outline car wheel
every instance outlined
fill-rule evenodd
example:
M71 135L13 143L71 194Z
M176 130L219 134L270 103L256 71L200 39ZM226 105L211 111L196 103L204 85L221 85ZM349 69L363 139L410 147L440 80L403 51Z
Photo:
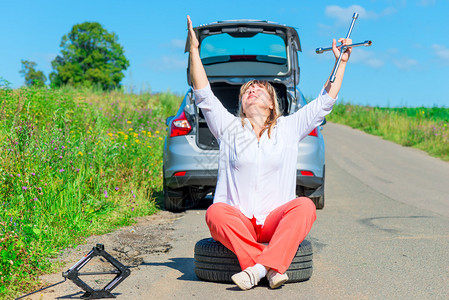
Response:
M195 273L198 278L207 281L230 283L232 283L231 276L241 271L241 268L237 259L236 255L220 243L215 241L211 238L207 238L201 240L196 243L194 252L195 264ZM313 254L311 242L304 240L299 247L295 256L291 264L286 273L287 273L289 280L286 282L299 282L308 280L311 276L313 271L313 264L312 262Z
M314 203L316 207L316 209L323 209L324 207L324 195L323 195L319 197L312 197L310 198Z
M187 193L182 189L173 189L169 188L166 186L165 177L163 177L163 188L164 200L165 208L167 211L176 212L180 212L185 211L185 202L187 195Z

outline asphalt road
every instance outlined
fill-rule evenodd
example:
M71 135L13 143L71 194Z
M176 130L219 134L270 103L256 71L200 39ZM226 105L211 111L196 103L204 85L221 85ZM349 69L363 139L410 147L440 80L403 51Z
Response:
M199 281L194 274L194 246L197 241L209 235L204 219L205 210L191 210L175 222L173 249L164 254L146 256L139 269L133 269L130 277L114 290L118 299L340 299L449 299L449 163L432 158L417 150L402 147L344 126L328 123L323 130L326 143L326 204L324 209L317 212L318 217L308 237L314 248L314 272L310 280L300 283L287 284L277 290L271 290L266 286L259 286L249 291L241 291L233 285Z

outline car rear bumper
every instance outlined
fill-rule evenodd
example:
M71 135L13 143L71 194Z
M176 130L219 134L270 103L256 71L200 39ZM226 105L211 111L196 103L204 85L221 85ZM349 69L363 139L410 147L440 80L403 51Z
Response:
M176 188L180 188L186 186L207 186L212 187L216 186L218 170L191 170L189 171L182 171L182 176L176 175L177 173L170 177L166 177L166 185L171 188L175 189Z

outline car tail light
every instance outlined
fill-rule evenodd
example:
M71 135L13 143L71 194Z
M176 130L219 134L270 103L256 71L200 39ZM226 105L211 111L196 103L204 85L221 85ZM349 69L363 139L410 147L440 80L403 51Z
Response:
M192 130L192 128L187 119L184 110L179 116L172 121L170 129L170 137L186 135Z
M175 177L180 176L185 176L186 175L186 171L177 171L179 172L175 172L173 176L177 176Z
M300 171L301 175L304 176L314 176L314 173L311 171Z
M313 136L318 137L318 128L316 128L312 130L309 134L309 136Z

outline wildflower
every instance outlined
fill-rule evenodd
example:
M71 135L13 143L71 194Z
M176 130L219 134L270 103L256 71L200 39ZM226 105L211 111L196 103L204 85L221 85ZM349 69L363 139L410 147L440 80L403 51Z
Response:
M104 192L105 198L108 198L108 195L106 189Z
M117 187L115 187L115 190L118 191L120 189Z
M128 120L127 123L130 124L133 122Z
M32 200L37 201L38 201L38 198L35 198Z
M134 211L134 207L132 207L131 210Z
M60 156L58 157L61 159L64 157Z
M61 146L61 149L65 149L66 147L65 146Z
M64 172L64 169L60 169L59 172Z
M78 152L78 155L83 156L83 154L80 150L80 152Z
M80 170L78 167L76 170L77 174Z
M21 175L19 174L16 175L19 177L21 177Z
M21 188L26 191L28 189L26 188L28 187L24 186Z
M158 137L159 140L163 140L163 138L162 137Z
M133 197L136 198L136 196L137 195L133 194Z
M33 173L30 174L33 176L37 175L33 172Z
M134 128L129 128L129 131L132 131L133 129Z

